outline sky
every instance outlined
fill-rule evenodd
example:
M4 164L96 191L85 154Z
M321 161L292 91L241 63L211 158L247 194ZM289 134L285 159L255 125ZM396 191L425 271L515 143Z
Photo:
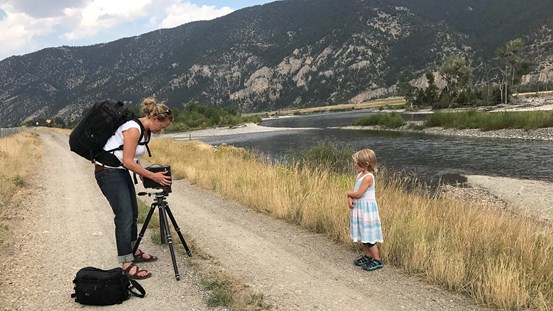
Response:
M72 46L83 46L113 41L121 38L135 36L158 29L175 27L190 22L200 20L210 20L225 15L242 8L271 2L276 0L216 0L212 1L202 0L0 0L0 61L13 55L21 55L34 52L47 47Z

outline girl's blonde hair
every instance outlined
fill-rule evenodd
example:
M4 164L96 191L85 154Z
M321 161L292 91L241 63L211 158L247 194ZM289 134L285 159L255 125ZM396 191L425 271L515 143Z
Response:
M373 173L377 173L378 169L377 168L377 161L376 156L373 150L369 149L364 149L357 152L352 155L353 160L357 163L360 167L367 168L368 171Z
M162 103L158 103L155 98L150 97L143 100L142 105L142 109L147 118L152 118L156 117L160 121L164 121L168 119L173 121L173 116L171 111L166 105Z

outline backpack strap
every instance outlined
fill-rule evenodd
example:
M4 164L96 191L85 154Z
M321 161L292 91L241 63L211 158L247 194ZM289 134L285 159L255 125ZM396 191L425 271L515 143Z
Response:
M146 147L149 157L152 157L151 154L148 144L149 140L149 136L148 139L144 144L145 148Z
M140 135L138 141L138 145L145 145L147 149L149 155L151 158L151 154L149 148L147 144L149 143L151 134L148 134L147 139L145 142L141 142L144 136L145 129L139 119L136 117L129 121L134 121L139 125L140 129ZM123 150L124 145L121 145L116 148L108 150L106 150L106 152L111 153L115 151L122 150Z
M143 143L141 142L144 137L144 134L146 130L143 125L137 117L135 117L131 120L138 124L140 128L140 134L138 142L138 144L142 144L143 145L148 143L150 139L149 140L150 135L148 135L147 140L147 141Z
M143 137L146 130L143 125L138 118L134 117L133 120L134 121L140 126L140 136L138 142L139 145L144 145L146 148L148 152L149 157L151 157L151 153L149 148L148 145L149 142L151 137L151 133L149 131L147 136L146 137L146 141L142 142ZM136 176L136 173L133 172L133 178L134 184L138 184L138 180ZM140 286L138 283L136 285Z
M141 141L144 136L143 132L144 133L146 131L144 127L138 118L133 119L138 123L141 129L141 135L139 139L139 145L143 145L146 147L149 157L151 157L151 153L148 144L150 142L151 136L151 132L148 131L148 135L146 136L146 140L145 142L141 142Z
M129 292L133 295L137 297L144 298L146 293L146 292L142 286L136 281L132 279L129 279L129 280L132 285L132 286L129 287ZM138 290L139 293L135 292L134 289Z

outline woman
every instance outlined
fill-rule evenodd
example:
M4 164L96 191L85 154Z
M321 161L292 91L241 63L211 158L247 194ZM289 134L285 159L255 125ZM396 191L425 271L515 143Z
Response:
M167 172L151 172L140 165L139 158L147 150L145 145L139 143L140 136L142 142L148 141L151 133L158 133L166 128L171 124L173 117L170 110L166 105L159 103L153 98L147 98L142 103L145 116L138 119L142 125L133 120L128 121L119 127L111 138L106 143L103 150L111 150L123 145L122 150L114 150L114 154L123 165L116 167L110 167L96 161L95 168L95 177L102 192L109 202L115 216L115 232L118 256L118 261L122 264L122 268L129 277L135 279L144 279L150 277L151 273L138 267L134 263L143 262L149 262L157 260L155 256L145 253L140 250L133 254L133 249L137 239L137 227L138 207L135 189L129 171L136 173L142 178L146 177L163 186L171 186L171 177L164 174ZM141 136L141 125L145 132Z

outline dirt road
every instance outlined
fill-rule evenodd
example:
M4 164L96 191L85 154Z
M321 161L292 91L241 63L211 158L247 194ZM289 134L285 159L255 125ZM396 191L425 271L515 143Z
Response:
M368 272L355 267L352 262L356 254L317 235L235 204L224 198L180 180L174 183L168 202L186 238L194 239L202 250L218 259L225 268L265 297L265 301L280 310L479 310L468 299L425 284L414 277L406 276L390 265L376 272ZM7 246L1 265L0 288L0 307L6 310L70 310L84 308L71 299L72 281L79 268L87 266L110 268L117 266L111 209L97 187L90 164L68 150L67 137L57 132L39 131L45 154L21 205L14 214L12 231L15 242ZM146 299L133 298L109 310L209 310L205 301L206 293L199 287L197 276L180 262L181 281L175 281L167 246L152 245L146 237L141 248L160 256L159 262L140 265L153 273L152 278L141 281L147 292Z

